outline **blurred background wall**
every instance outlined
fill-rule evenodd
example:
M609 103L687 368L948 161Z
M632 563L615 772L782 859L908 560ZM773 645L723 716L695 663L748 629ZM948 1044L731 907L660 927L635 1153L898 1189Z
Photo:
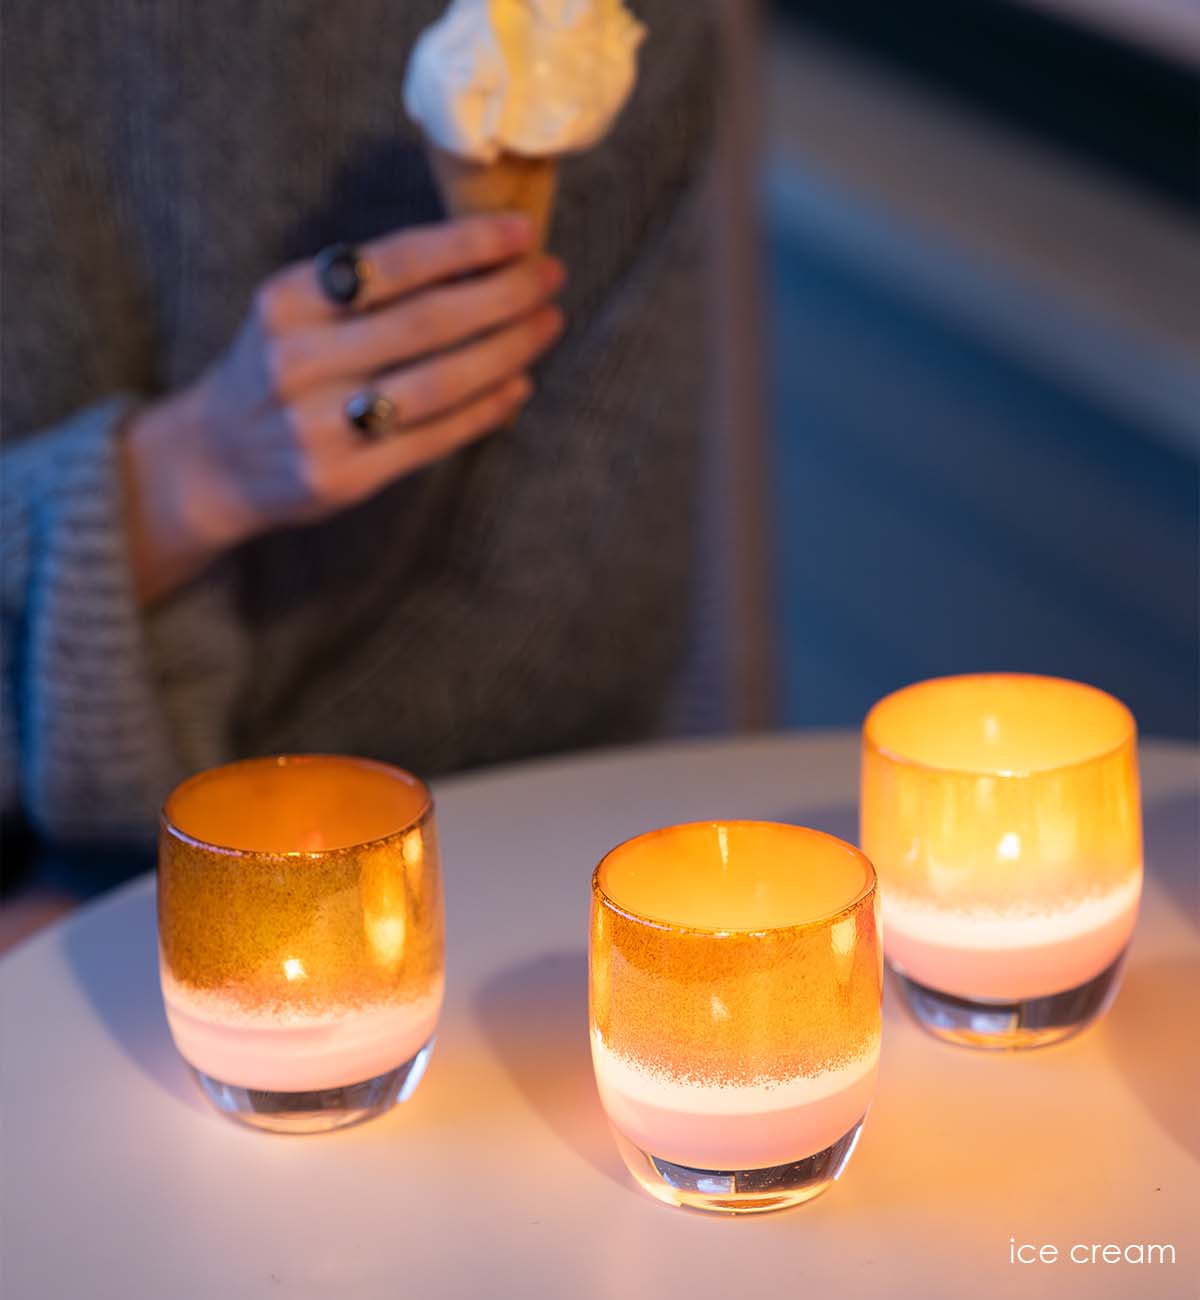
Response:
M903 683L938 673L994 668L1046 671L1094 682L1128 701L1146 733L1195 738L1200 720L1198 621L1200 414L1200 250L1196 140L1200 10L1172 0L1137 5L1108 0L886 4L793 0L758 10L763 155L759 184L767 407L765 418L770 576L759 608L770 629L771 719L784 725L857 725L872 700ZM756 504L748 503L741 533L753 537Z

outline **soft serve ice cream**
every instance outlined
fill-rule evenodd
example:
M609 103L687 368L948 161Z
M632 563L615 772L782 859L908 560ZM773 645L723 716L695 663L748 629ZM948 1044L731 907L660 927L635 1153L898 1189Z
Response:
M586 149L602 138L629 97L636 79L636 52L646 32L619 0L453 0L443 16L421 34L410 59L404 88L405 108L424 131L446 204L455 213L515 207L527 211L543 233L553 199L557 157Z
M632 91L636 77L636 52L645 31L619 0L453 0L445 14L419 37L409 64L404 91L406 108L437 148L480 163L493 163L504 153L541 157L586 150L605 134Z

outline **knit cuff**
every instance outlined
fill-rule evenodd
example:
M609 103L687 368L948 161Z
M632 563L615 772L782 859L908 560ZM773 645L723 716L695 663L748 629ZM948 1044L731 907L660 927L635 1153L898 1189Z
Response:
M6 604L16 630L15 663L10 666L15 680L19 792L25 809L39 830L58 839L148 840L154 836L157 806L182 771L150 665L143 617L134 591L124 518L125 502L120 446L121 427L135 405L130 398L115 398L82 411L58 427L25 440L5 458L6 493L15 508L6 521Z

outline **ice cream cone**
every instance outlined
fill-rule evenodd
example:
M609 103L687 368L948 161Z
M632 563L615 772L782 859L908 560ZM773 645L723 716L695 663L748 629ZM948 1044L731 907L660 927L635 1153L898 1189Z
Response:
M430 144L429 159L447 211L453 216L502 211L519 211L528 216L535 230L535 247L544 248L551 220L556 190L558 161L556 157L526 157L504 152L492 163L482 163L462 158Z

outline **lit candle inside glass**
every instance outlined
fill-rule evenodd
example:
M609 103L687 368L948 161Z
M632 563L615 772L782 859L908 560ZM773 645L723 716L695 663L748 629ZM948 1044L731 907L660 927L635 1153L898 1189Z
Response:
M218 1108L261 1127L313 1132L376 1113L413 1089L420 1078L437 1022L443 990L443 930L440 877L431 799L421 781L387 765L349 758L301 756L250 760L205 772L178 787L164 806L159 855L159 908L162 987L167 1018L176 1046Z
M920 1020L945 1037L980 1045L1017 1046L1046 1042L1070 1032L1102 1010L1117 988L1120 962L1136 921L1143 872L1135 722L1123 704L1095 688L1064 680L1015 674L989 674L940 679L911 686L878 702L864 724L860 842L880 874L886 952Z
M879 1058L881 972L873 868L860 852L831 836L794 826L753 822L717 822L674 827L646 834L612 850L593 878L591 961L592 1052L599 1093L620 1150L634 1176L652 1195L671 1203L724 1211L765 1210L801 1203L828 1187L848 1158L874 1090Z

